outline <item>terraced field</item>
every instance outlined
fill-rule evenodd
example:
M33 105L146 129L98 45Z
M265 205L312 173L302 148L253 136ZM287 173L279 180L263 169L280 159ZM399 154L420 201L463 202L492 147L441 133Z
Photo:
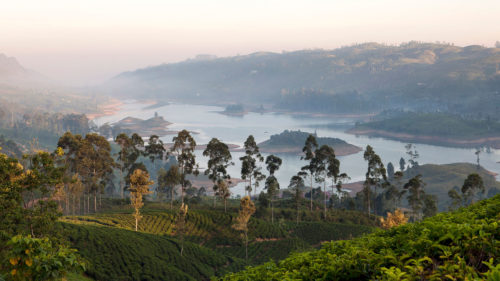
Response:
M193 210L188 214L187 221L185 257L180 257L180 245L174 234L175 212L168 210L150 210L144 210L143 217L139 223L138 232L133 231L136 223L129 211L80 216L66 216L61 219L71 241L83 256L91 260L92 266L87 270L86 275L97 280L156 280L162 276L173 276L171 280L204 280L214 276L243 269L247 265L257 265L271 260L281 260L293 252L300 252L318 247L324 241L352 238L372 231L373 227L361 225L318 221L297 223L282 220L273 224L263 219L251 218L249 225L249 261L245 262L245 249L242 242L241 234L232 229L236 213L226 213L214 210ZM204 262L209 259L213 262Z

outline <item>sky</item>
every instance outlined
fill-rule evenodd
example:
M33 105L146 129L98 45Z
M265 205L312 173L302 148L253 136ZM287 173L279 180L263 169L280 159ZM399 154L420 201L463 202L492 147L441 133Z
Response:
M225 56L243 55L259 51L277 52L316 48L331 49L356 43L373 42L396 44L413 40L429 42L446 42L461 46L476 44L490 47L500 40L500 0L396 0L310 0L306 1L292 0L181 0L174 1L162 0L18 0L14 1L0 0L0 53L15 57L25 67L39 72L58 82L68 85L89 86L101 83L121 72L159 64L177 62L202 54Z

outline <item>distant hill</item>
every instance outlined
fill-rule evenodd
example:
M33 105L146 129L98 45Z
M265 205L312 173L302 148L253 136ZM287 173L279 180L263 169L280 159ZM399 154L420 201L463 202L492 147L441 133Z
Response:
M388 138L403 141L424 143L460 147L469 147L488 146L494 148L500 148L500 122L488 118L481 120L464 118L458 115L453 115L441 113L422 113L406 112L384 119L358 124L347 132L354 134Z
M48 79L42 75L32 70L27 69L19 63L15 57L8 57L7 55L0 53L0 84L19 85L23 83L28 83L32 85L40 85L43 83L49 83Z
M258 144L261 152L272 153L287 153L300 154L307 138L311 133L306 132L285 130L284 132L271 136L270 139ZM323 145L329 145L334 149L337 156L347 155L356 153L362 150L362 149L337 138L321 137L315 136L319 147Z
M499 116L500 96L500 48L487 48L479 46L460 47L447 44L440 44L412 42L394 46L369 43L329 50L305 50L293 52L273 53L260 52L248 55L204 60L193 60L150 67L120 74L105 85L107 90L127 97L161 99L170 99L206 103L266 103L283 110L324 112L331 113L374 112L393 107L458 112L481 112Z
M417 168L412 168L404 172L405 176L402 182L406 182L412 177L421 173L423 182L426 183L425 189L426 193L436 196L438 201L438 211L446 211L451 202L450 198L448 196L448 191L454 188L461 188L467 176L472 173L477 173L483 178L485 189L485 193L482 198L492 197L494 195L500 192L500 182L496 181L494 174L480 166L479 170L476 165L468 163L454 163L450 164L442 164L444 165L428 164L422 165Z
M4 54L0 54L0 78L2 78L21 75L26 75L28 72L25 68L20 65L16 58L12 57L8 57Z

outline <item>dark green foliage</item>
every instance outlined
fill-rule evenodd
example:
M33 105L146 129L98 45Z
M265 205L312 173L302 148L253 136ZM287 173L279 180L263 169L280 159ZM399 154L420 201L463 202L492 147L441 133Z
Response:
M285 130L279 134L272 135L269 140L262 143L262 146L282 146L284 145L289 146L303 146L306 141L311 134L307 132ZM310 148L314 151L317 146L328 145L332 146L342 144L348 144L342 140L337 138L323 137L319 137L312 135L315 137L316 145L315 147L314 145Z
M386 231L381 231L348 241L339 241L326 243L321 250L296 254L278 263L271 262L255 267L248 268L244 271L226 276L223 280L287 280L399 280L403 277L424 280L447 280L451 276L460 280L485 279L487 275L498 274L499 268L494 266L500 262L500 228L498 222L500 218L500 194L492 198L480 202L465 209L450 213L442 213L417 223L395 227ZM400 279L390 278L395 274L399 275Z
M243 105L241 104L233 104L235 105L230 105L226 106L225 111L223 112L228 113L241 113L245 112L245 109Z

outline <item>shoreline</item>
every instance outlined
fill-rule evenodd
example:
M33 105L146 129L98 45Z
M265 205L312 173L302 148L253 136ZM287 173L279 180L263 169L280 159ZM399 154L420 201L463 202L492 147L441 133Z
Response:
M101 107L99 112L89 113L85 113L86 117L90 120L93 120L100 117L109 116L117 114L121 109L121 108L124 104L123 102L117 99L114 98L110 100L110 102L105 104Z
M370 137L378 137L401 141L414 142L432 145L446 146L450 147L467 148L473 148L479 146L488 146L494 149L500 149L500 137L487 137L475 139L458 139L454 138L446 137L423 135L415 135L404 133L399 133L373 129L359 129L353 128L345 132L353 135L364 135Z

